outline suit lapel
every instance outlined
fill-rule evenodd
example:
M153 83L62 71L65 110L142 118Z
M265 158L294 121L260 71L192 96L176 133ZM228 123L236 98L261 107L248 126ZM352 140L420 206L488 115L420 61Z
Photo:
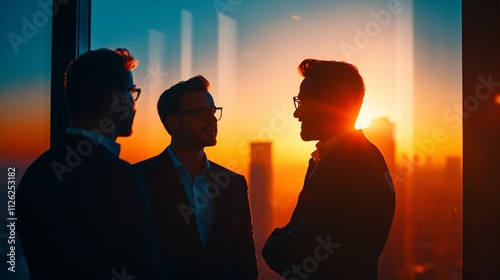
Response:
M172 199L177 205L184 204L189 207L189 201L185 190L174 166L173 165L172 160L170 156L167 151L166 151L161 154L163 155L165 164L160 168L166 168L162 171L165 175L162 186L170 189L169 193L173 195Z
M171 209L174 211L175 221L178 221L179 225L169 225L176 229L174 231L179 231L179 234L186 234L194 239L193 242L198 243L201 250L201 245L194 209L191 208L186 192L172 162L169 152L165 150L159 157L161 158L161 162L159 165L160 170L157 171L162 173L159 188L167 188L167 195L165 203L169 203L177 209Z
M317 165L315 169L310 171L308 175L310 176L305 179L304 189L306 189L314 193L316 193L320 185L318 182L324 176L325 172L335 172L335 170L329 170L331 166L328 161L328 157L327 157L320 163L316 163Z
M335 187L333 186L325 186L321 182L323 178L327 175L331 176L332 173L336 173L339 169L335 163L335 159L339 150L337 149L342 149L341 144L336 147L326 155L324 159L319 163L314 163L318 166L313 170L310 159L310 164L307 170L303 188L299 195L299 199L291 218L290 223L295 224L307 213L314 202L317 194L321 188L326 187Z
M318 183L325 175L329 175L341 172L342 168L342 162L338 162L340 158L345 157L344 153L348 150L350 145L359 138L360 132L354 132L348 136L344 139L328 153L327 153L308 180L306 180L304 187L305 188L311 189L315 194L322 185Z
M214 223L212 230L208 239L206 251L208 252L212 248L217 250L216 245L215 247L216 240L219 235L217 231L222 228L223 214L226 210L224 209L226 205L223 203L225 194L224 189L220 186L215 181L211 176L210 181L216 184L218 189L217 195L213 198L216 209L216 215ZM218 167L210 161L211 167L210 172L216 174L220 171Z

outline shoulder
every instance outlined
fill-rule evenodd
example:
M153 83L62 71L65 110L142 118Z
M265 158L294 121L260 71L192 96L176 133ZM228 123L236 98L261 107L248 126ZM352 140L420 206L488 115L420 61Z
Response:
M47 150L37 158L28 166L21 179L19 183L19 187L17 191L21 197L24 193L23 191L27 188L41 189L37 186L41 185L40 178L51 178L53 173L51 166L56 160L52 150Z
M368 176L357 176L358 173L352 171L355 170L364 174L373 174L373 175L386 173L387 167L384 157L378 148L366 138L362 131L356 131L350 135L329 153L326 156L322 161L324 164L329 166L328 170L335 169L343 172L332 172L328 174L333 177L343 177L359 180L363 180Z
M164 152L160 154L136 163L132 167L137 170L140 175L145 183L146 187L150 188L159 186L164 185L166 181L174 182L175 180L176 172L172 162L168 153Z
M242 175L235 172L217 163L210 160L209 161L210 165L212 169L216 169L217 170L227 172L231 174L229 175L236 176L242 176Z
M361 130L358 130L353 133L343 141L341 150L345 151L351 158L356 156L365 157L369 156L370 157L374 157L380 159L384 159L380 151L364 134Z
M245 179L243 175L237 173L223 166L212 161L209 161L212 173L213 172L224 173L231 177L236 177L241 179Z
M157 162L157 157L159 156L155 156L138 162L132 165L139 170L147 169L149 166L154 165L155 162Z
M158 167L162 167L163 168L171 163L170 157L166 151L165 151L160 154L144 160L138 162L132 165L141 173L145 172L150 171Z
M246 189L248 188L246 180L244 176L214 162L210 161L210 170L209 175L218 185L222 185L224 187L229 186L233 186L235 187L240 186Z

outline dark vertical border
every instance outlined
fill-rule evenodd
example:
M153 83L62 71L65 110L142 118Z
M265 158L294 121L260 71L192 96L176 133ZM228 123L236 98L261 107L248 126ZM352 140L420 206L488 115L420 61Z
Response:
M463 161L464 175L463 179L464 205L464 237L463 242L464 256L463 271L464 279L500 279L500 127L500 104L495 103L495 96L500 93L500 0L462 0L463 54Z
M64 97L64 73L69 63L77 56L82 53L87 52L90 48L90 0L53 0L52 35L51 96L51 146L57 143L70 123L69 116Z

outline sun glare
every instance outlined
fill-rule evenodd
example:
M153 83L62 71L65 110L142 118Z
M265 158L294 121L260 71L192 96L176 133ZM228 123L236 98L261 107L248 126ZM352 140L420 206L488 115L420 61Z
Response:
M360 112L360 113L355 124L355 128L358 129L362 129L368 127L372 122L372 118L366 114L362 112Z

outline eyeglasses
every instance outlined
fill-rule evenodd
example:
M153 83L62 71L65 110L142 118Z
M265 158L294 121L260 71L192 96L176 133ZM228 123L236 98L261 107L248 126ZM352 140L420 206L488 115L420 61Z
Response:
M174 113L176 115L188 113L196 113L197 117L200 122L204 122L208 120L212 114L216 119L218 121L221 119L222 115L222 107L214 107L212 108L202 108L190 110L185 110Z
M120 92L130 91L131 95L133 100L136 101L138 100L141 92L141 88L132 87L132 88L123 89L119 89Z
M297 109L300 107L300 103L301 103L299 98L297 97L299 96L294 96L293 99L294 105L296 110Z

